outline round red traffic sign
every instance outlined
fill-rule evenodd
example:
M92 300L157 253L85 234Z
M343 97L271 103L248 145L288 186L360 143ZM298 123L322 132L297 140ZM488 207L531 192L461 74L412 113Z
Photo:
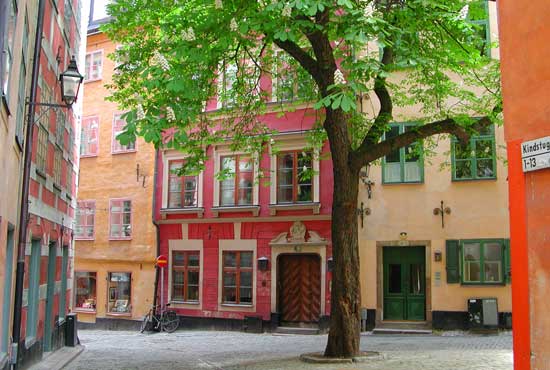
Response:
M168 263L167 257L164 255L159 255L156 260L156 266L160 268L164 268L167 267Z

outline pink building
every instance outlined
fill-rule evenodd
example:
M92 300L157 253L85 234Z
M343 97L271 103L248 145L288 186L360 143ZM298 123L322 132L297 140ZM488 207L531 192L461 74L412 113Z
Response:
M157 153L157 175L155 185L155 213L160 232L160 253L168 256L169 263L164 272L164 302L169 302L181 317L185 327L204 326L223 328L242 328L252 331L259 331L292 323L324 328L329 324L327 318L330 312L331 248L332 163L328 157L328 144L317 150L307 150L307 131L313 127L316 113L305 104L299 105L296 111L281 116L278 111L281 105L273 104L270 111L258 118L278 132L265 146L262 154L258 159L239 152L232 152L228 144L207 147L208 159L205 170L197 176L179 176L172 172L186 160L182 152L166 150ZM214 174L223 170L231 172L233 177L219 181ZM215 100L208 105L207 110L215 110L217 105ZM313 172L309 178L302 178L303 171ZM276 146L277 152L271 150Z

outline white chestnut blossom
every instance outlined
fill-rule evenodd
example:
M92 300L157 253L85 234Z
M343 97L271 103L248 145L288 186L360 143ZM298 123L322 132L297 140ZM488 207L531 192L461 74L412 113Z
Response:
M284 17L290 17L291 15L292 9L289 4L285 4L284 8L283 6L282 15Z
M238 28L238 25L235 19L233 17L230 22L230 30L233 32L237 32Z
M334 73L334 80L335 84L340 84L338 85L345 84L346 84L346 81L342 73L338 68Z
M191 42L196 40L196 39L193 28L191 27L189 27L186 31L185 28L182 32L182 38L186 41Z
M222 9L223 7L223 5L222 0L215 0L215 8L218 9Z
M168 71L170 68L169 62L167 60L160 52L156 51L155 51L152 58L154 63L160 66L164 71Z
M136 115L138 120L142 120L145 119L145 113L142 104L138 104L137 107Z
M461 20L465 20L467 18L469 10L469 6L467 3L459 12L457 18Z
M166 109L166 117L169 122L174 122L176 119L175 113L172 107L168 106Z

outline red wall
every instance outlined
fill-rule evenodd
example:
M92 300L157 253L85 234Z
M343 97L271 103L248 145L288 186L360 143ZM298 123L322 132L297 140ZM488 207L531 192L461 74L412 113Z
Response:
M508 148L512 266L513 278L512 283L514 346L514 368L523 370L547 368L550 360L550 319L548 315L550 308L550 250L548 241L550 237L550 211L550 168L526 173L522 172L521 151L521 142L550 135L550 69L548 65L550 50L548 43L550 36L550 2L546 0L519 1L504 0L498 2L502 82L505 131Z

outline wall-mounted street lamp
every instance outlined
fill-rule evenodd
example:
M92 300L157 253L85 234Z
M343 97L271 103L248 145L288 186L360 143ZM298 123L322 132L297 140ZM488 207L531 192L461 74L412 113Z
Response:
M334 268L334 262L333 257L329 257L327 260L327 270L330 272L332 272Z
M258 262L257 260L258 266L258 270L263 271L268 271L269 261L268 257L263 256L263 257L258 258Z
M82 83L84 77L79 73L76 62L75 57L73 56L68 66L66 71L60 74L59 79L61 86L61 95L62 101L66 104L59 104L47 102L37 102L29 101L28 104L32 106L46 106L52 108L65 108L70 109L72 105L76 102L78 95L79 89Z
M367 186L367 191L368 199L372 199L372 186L376 185L375 184L374 181L370 180L369 176L370 172L370 164L368 164L365 168L365 170L361 170L359 174L359 176L363 184Z
M448 215L452 214L451 213L451 208L447 206L448 207L444 207L444 204L443 199L440 203L440 207L436 208L434 208L433 213L435 216L440 215L441 217L442 228L444 228L444 218L445 214Z

